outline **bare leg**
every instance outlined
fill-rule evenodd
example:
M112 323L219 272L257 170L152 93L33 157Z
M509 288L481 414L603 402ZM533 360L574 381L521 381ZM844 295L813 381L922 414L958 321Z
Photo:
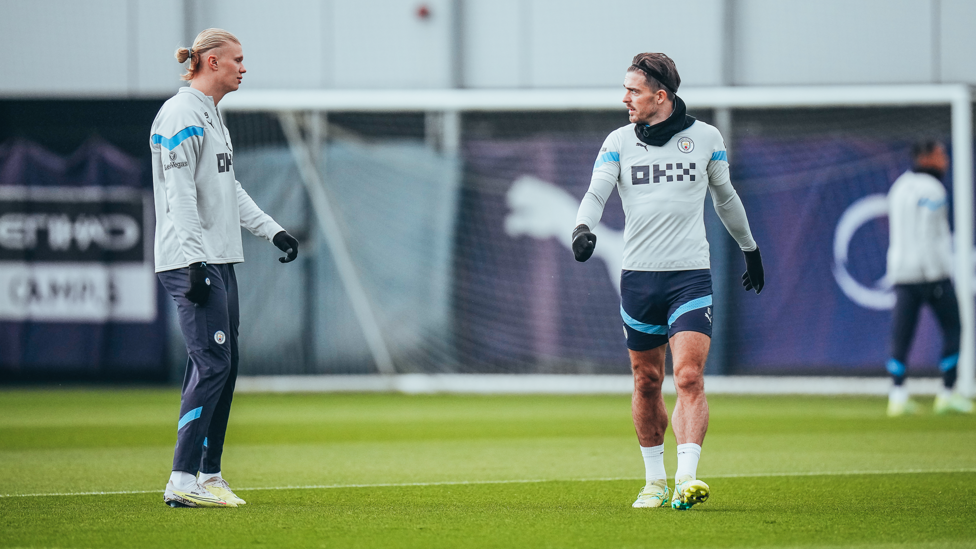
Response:
M707 430L709 415L708 405L704 391L703 373L710 345L710 337L702 333L687 331L675 334L670 341L674 365L674 382L677 394L677 399L672 418L672 427L678 444L691 443L702 445ZM635 411L635 424L637 417Z
M644 447L651 447L663 444L664 436L668 423L668 416L661 390L665 371L665 356L666 344L647 351L629 351L634 379L634 391L632 399L632 415L639 443Z

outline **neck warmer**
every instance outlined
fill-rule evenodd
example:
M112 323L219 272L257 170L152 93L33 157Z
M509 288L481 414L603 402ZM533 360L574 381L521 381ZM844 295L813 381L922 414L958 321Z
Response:
M913 167L912 171L916 173L924 173L932 176L941 181L945 174L942 172L933 168L923 167Z
M685 104L681 98L675 95L674 105L674 109L669 117L665 120L652 126L639 123L635 124L635 131L639 140L646 144L659 147L665 144L677 133L691 126L696 120L695 118L686 114L686 108Z

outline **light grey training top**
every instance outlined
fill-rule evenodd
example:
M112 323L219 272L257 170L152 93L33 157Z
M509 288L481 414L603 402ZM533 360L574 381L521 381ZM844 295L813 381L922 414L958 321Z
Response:
M590 186L579 208L576 224L585 224L592 230L600 221L607 200L615 186L620 195L625 215L623 270L668 271L709 269L709 250L703 219L706 187L711 194L716 211L728 231L744 251L756 250L757 246L752 236L744 208L730 181L726 148L719 130L705 123L696 120L691 126L677 133L663 146L657 147L643 143L637 137L633 123L617 129L607 137L595 163Z
M152 124L150 144L151 144L156 226L154 253L156 272L186 267L192 263L203 261L216 264L236 263L244 261L240 226L270 241L283 228L257 206L236 180L233 165L233 149L229 134L220 119L212 98L190 87L183 87L176 95L165 102Z
M908 171L895 180L888 194L889 222L890 235L887 256L887 275L893 284L902 284L930 282L951 278L952 272L951 236L948 221L946 192L941 182L927 173Z

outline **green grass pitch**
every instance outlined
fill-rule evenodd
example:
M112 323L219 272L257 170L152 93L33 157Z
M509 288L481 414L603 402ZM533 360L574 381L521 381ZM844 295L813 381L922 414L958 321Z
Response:
M171 389L111 390L3 390L0 396L0 547L697 547L976 547L976 417L923 415L896 419L885 418L883 398L711 396L711 424L698 473L712 488L711 500L687 512L629 507L643 483L643 470L626 396L237 395L224 456L224 475L249 503L239 509L171 509L162 503L162 489L169 475L178 413L179 392ZM675 472L675 442L670 432L666 441L667 471Z

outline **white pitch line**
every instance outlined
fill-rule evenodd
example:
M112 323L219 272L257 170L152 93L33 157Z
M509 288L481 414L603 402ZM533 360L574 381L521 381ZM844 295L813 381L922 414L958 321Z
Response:
M298 485L263 487L235 488L236 491L293 490L308 489L378 488L389 487L461 486L466 485L515 484L559 482L603 482L627 480L641 480L642 477L607 477L603 478L568 479L525 479L503 480L460 481L400 483L349 484L313 485ZM956 469L914 469L887 471L883 470L868 470L850 471L761 473L704 475L706 478L715 479L774 477L798 477L909 474L933 474L976 473L976 468L960 468ZM26 497L63 496L115 495L163 493L165 490L143 490L139 491L106 491L18 494L0 494L0 498Z

